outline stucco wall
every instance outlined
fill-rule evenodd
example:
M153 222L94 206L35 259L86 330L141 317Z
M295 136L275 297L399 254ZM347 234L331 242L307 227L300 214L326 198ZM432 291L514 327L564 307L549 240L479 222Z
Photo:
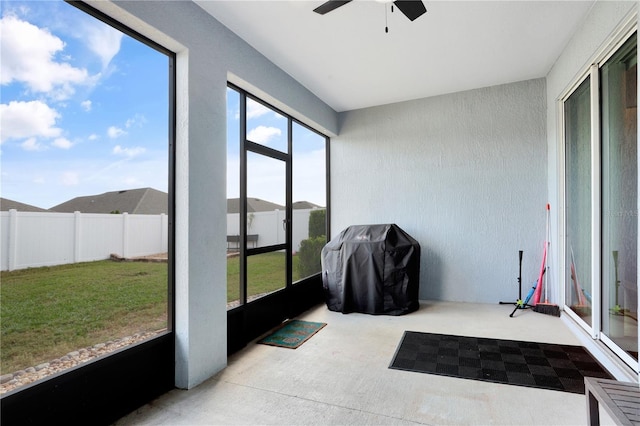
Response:
M332 134L337 131L337 114L319 99L192 2L176 1L95 1L90 4L133 29L177 53L176 172L175 258L176 386L191 389L224 367L227 360L226 271L226 86L229 79L319 130Z
M396 223L420 242L422 248L420 298L472 302L496 303L517 298L518 250L524 250L523 271L523 293L535 281L541 258L545 232L546 174L545 81L538 79L425 99L341 113L339 136L332 139L331 154L332 205L332 231L334 236L351 224Z

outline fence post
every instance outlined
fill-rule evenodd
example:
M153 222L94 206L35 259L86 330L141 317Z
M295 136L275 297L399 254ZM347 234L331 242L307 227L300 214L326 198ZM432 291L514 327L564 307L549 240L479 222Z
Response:
M77 263L81 261L81 215L80 211L74 211L74 253L74 262Z
M275 209L273 213L275 221L275 225L274 227L276 231L275 240L275 244L279 244L281 239L280 237L283 229L283 223L281 222L280 215L280 211L279 209Z
M17 261L17 238L18 228L17 209L9 209L9 234L8 257L8 270L11 271L15 269Z
M165 252L168 251L168 215L167 215L163 213L160 214L161 238L161 251Z
M123 212L125 213L122 213L123 223L123 240L122 257L126 259L127 258L129 257L129 215L127 212Z

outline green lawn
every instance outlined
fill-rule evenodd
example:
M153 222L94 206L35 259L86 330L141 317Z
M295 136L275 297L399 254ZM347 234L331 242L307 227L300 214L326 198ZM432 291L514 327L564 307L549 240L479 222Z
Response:
M251 296L268 293L283 288L286 279L285 274L285 254L282 252L275 252L251 256L248 259L247 271L248 269L248 296ZM239 257L233 257L228 259L227 264L227 302L238 300L239 294ZM298 265L299 257L293 256L293 282L299 280Z
M20 270L0 273L0 329L1 359L0 370L4 374L44 362L78 349L140 332L166 328L167 306L167 265L162 263L117 262L106 260L101 261Z
M167 263L117 262L106 260L101 261L0 272L0 373L5 374L57 358L74 350L145 331L153 331L166 328L167 312ZM250 281L248 290L249 296L271 292L284 287L284 253L278 252L251 256L248 264ZM227 301L238 300L239 257L228 259L227 276ZM294 259L294 281L298 280L297 255Z

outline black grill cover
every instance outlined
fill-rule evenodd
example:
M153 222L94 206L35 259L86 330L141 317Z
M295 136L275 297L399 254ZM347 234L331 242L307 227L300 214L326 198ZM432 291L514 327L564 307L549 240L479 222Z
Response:
M420 247L419 243L395 224L382 224L378 225L358 225L348 227L323 247L321 257L323 285L328 309L344 313L355 312L371 314L401 315L415 311L419 306L418 297L419 287Z

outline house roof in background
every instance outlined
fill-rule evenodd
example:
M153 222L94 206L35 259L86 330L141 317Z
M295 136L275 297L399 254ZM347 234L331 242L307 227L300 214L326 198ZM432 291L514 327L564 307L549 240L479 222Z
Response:
M168 213L168 194L151 188L141 188L137 189L133 189L108 192L101 194L77 197L53 207L49 210L55 212L73 212L78 211L84 213L109 213L114 212L134 214L155 214Z
M285 211L285 206L257 198L247 198L247 209L249 213L254 212L261 212L279 210ZM305 209L321 208L323 207L307 201L293 202L292 207L294 210ZM239 198L233 198L231 199L227 199L227 213L239 213Z
M70 213L77 211L84 213L110 213L114 212L136 214L156 214L167 213L168 207L168 194L151 188L139 188L126 190L114 191L93 195L77 197L55 206L48 210L0 197L0 207L3 212L12 209L25 212L47 212ZM257 198L247 198L247 204L248 212L261 212L279 210L285 210L285 206ZM320 208L323 207L307 201L294 202L292 206L294 210ZM239 213L239 198L227 199L227 213Z
M27 204L12 200L4 198L0 198L0 211L8 211L12 209L23 212L46 212L49 210Z
M259 212L279 210L285 210L285 206L274 203L256 198L247 198L247 211L251 213L252 212ZM227 199L227 213L239 213L239 198L233 198L231 199Z
M294 210L307 209L322 208L322 206L306 201L297 201L299 202L295 202L291 205Z

